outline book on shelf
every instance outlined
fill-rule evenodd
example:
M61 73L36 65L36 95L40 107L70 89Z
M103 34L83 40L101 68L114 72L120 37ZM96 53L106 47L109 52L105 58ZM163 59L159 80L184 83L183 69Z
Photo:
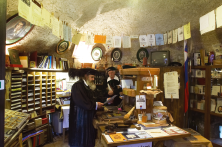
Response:
M22 68L28 68L29 67L28 62L28 56L19 56L20 61L22 66L24 67Z
M34 61L35 63L34 69L35 68L37 67L38 56L37 55L37 51L35 51L31 53L30 56L30 61ZM29 65L29 67L30 67L30 66Z

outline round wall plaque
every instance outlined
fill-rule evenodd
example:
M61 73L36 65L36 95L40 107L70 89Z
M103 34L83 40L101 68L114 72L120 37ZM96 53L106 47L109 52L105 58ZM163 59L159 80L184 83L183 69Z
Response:
M122 56L122 52L119 48L115 48L115 50L114 48L111 54L111 57L112 61L117 62L119 62L121 60Z
M149 54L147 50L148 49L142 48L140 48L137 53L137 58L139 62L143 62L143 58L146 57L147 57L148 60Z
M69 41L65 41L63 40L59 42L57 46L57 49L56 50L58 54L63 54L66 50L67 52L67 48L68 49L70 45Z
M100 59L102 56L103 55L102 50L100 47L96 47L92 49L91 55L93 60L96 61L100 60Z

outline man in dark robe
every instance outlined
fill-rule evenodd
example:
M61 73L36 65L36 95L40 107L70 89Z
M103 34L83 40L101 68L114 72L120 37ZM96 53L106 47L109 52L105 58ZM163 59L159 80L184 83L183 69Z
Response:
M71 94L70 106L69 123L69 143L70 147L94 147L95 145L96 131L93 125L93 120L96 110L102 108L103 104L103 103L98 102L97 103L93 97L92 90L95 90L96 87L94 83L94 75L96 74L96 70L90 69L91 68L86 68L84 69L70 69L69 72L69 77L74 78L79 78L79 82L78 80L72 87Z
M117 106L121 103L122 99L120 97L121 92L122 94L122 89L120 85L120 81L118 77L116 75L116 73L115 75L117 69L114 67L109 67L107 70L108 76L109 76L106 81L105 83L104 81L106 88L106 92L105 96L107 97L111 97L115 95L117 95L117 97L110 103L108 104L113 106Z

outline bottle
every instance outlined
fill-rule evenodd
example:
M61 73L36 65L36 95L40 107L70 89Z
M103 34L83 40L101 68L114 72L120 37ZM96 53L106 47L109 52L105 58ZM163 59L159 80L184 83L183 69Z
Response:
M199 66L201 65L201 61L200 54L198 54L198 56L196 60L196 65Z
M209 54L208 54L204 57L204 61L205 65L208 65L209 58Z

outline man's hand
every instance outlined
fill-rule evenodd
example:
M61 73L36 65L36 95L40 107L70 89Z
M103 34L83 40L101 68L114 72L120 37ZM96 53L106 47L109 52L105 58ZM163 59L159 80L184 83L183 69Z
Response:
M113 100L108 103L108 104L112 104L113 102ZM107 101L110 99L112 98L107 98Z
M111 90L109 90L108 95L113 95L113 91Z
M98 106L98 109L101 109L104 104L100 102L97 102Z

